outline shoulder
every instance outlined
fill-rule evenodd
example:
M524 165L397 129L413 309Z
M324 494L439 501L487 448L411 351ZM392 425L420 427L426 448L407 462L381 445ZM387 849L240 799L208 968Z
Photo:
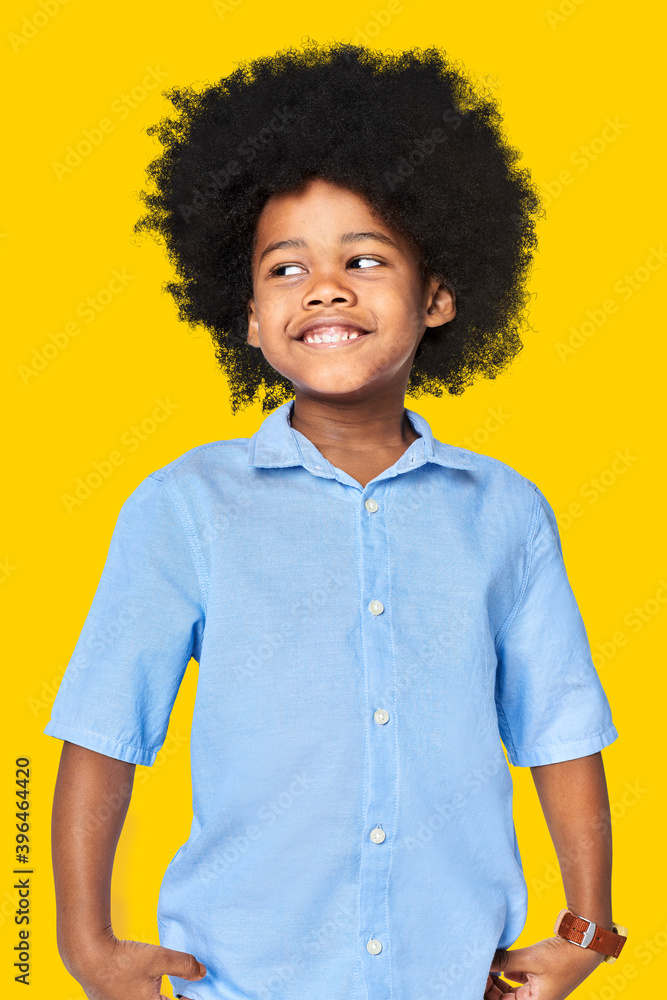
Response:
M170 520L175 507L183 518L186 505L189 509L200 505L212 487L217 490L225 480L236 481L247 464L247 454L248 438L235 438L209 442L193 447L166 464L145 476L136 486L122 505L121 512L124 517L145 520L153 518Z
M462 447L443 443L434 439L434 452L442 465L464 470L464 480L461 488L466 491L466 503L474 506L479 515L489 517L491 522L509 527L513 523L519 535L530 540L541 526L548 526L549 532L558 537L557 520L553 510L543 492L531 478L507 463L493 457Z
M146 478L163 483L167 489L187 485L194 485L198 480L207 481L211 475L220 476L227 472L231 474L247 464L247 450L249 438L236 438L232 439L223 439L195 446L152 473Z
M528 477L510 465L496 458L463 447L442 442L434 438L434 453L442 464L466 470L469 474L473 483L479 488L484 488L533 501L540 492L536 484Z

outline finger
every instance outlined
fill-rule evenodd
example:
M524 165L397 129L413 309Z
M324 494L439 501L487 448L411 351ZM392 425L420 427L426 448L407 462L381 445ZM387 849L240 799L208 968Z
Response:
M504 949L497 949L494 954L490 969L491 975L501 973L508 960L508 952Z
M191 954L177 951L162 947L158 947L151 963L153 975L170 975L189 980L195 980L203 978L206 974L206 968Z
M503 976L513 982L527 983L528 981L527 974L523 971L513 971L506 968L503 971Z
M495 979L495 986L498 992L498 997L504 997L512 988L509 984L499 979Z
M502 973L505 977L517 982L526 983L527 981L525 969L531 967L530 952L530 948L520 948L511 950L499 949L495 951L490 971L492 975L495 973Z
M513 994L514 988L511 984L500 978L494 975L494 981L496 985L501 996L505 997L509 994Z

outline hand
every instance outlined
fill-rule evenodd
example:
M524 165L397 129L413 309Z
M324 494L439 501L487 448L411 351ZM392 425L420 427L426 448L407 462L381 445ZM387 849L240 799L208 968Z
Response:
M161 992L161 976L169 974L193 981L201 980L206 974L206 970L193 955L146 943L118 939L111 933L82 949L80 954L66 963L69 971L80 984L89 1000L169 1000Z
M602 955L589 949L581 949L561 937L551 937L531 946L517 949L496 951L487 982L484 1000L498 1000L503 997L507 1000L563 1000L604 960ZM524 984L517 988L499 977L500 972L513 982Z

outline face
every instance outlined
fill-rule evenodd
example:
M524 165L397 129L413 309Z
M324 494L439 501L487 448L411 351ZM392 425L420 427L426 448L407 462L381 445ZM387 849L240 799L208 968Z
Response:
M421 279L418 254L408 239L381 221L360 195L317 177L298 190L269 198L258 222L252 262L253 296L248 305L248 344L260 348L269 364L292 383L296 393L327 401L360 401L394 389L404 395L415 352L427 328L444 324L455 316L453 297L438 278ZM322 338L323 343L308 343L314 335Z

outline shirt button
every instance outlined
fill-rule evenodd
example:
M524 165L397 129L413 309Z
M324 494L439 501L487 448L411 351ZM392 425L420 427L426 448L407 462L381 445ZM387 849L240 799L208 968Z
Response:
M386 710L382 709L377 709L374 714L374 718L377 723L382 725L386 723L389 719L389 714Z
M382 949L382 945L380 941L376 939L372 938L367 942L367 949L371 954L375 955L379 953Z
M377 511L379 507L378 503L374 499L370 498L365 501L365 507L368 511L372 513Z
M384 611L384 606L380 600L374 599L369 602L369 610L376 616L380 614Z
M383 842L386 836L384 831L379 827L377 827L371 831L370 836L371 839L374 843L379 844Z

